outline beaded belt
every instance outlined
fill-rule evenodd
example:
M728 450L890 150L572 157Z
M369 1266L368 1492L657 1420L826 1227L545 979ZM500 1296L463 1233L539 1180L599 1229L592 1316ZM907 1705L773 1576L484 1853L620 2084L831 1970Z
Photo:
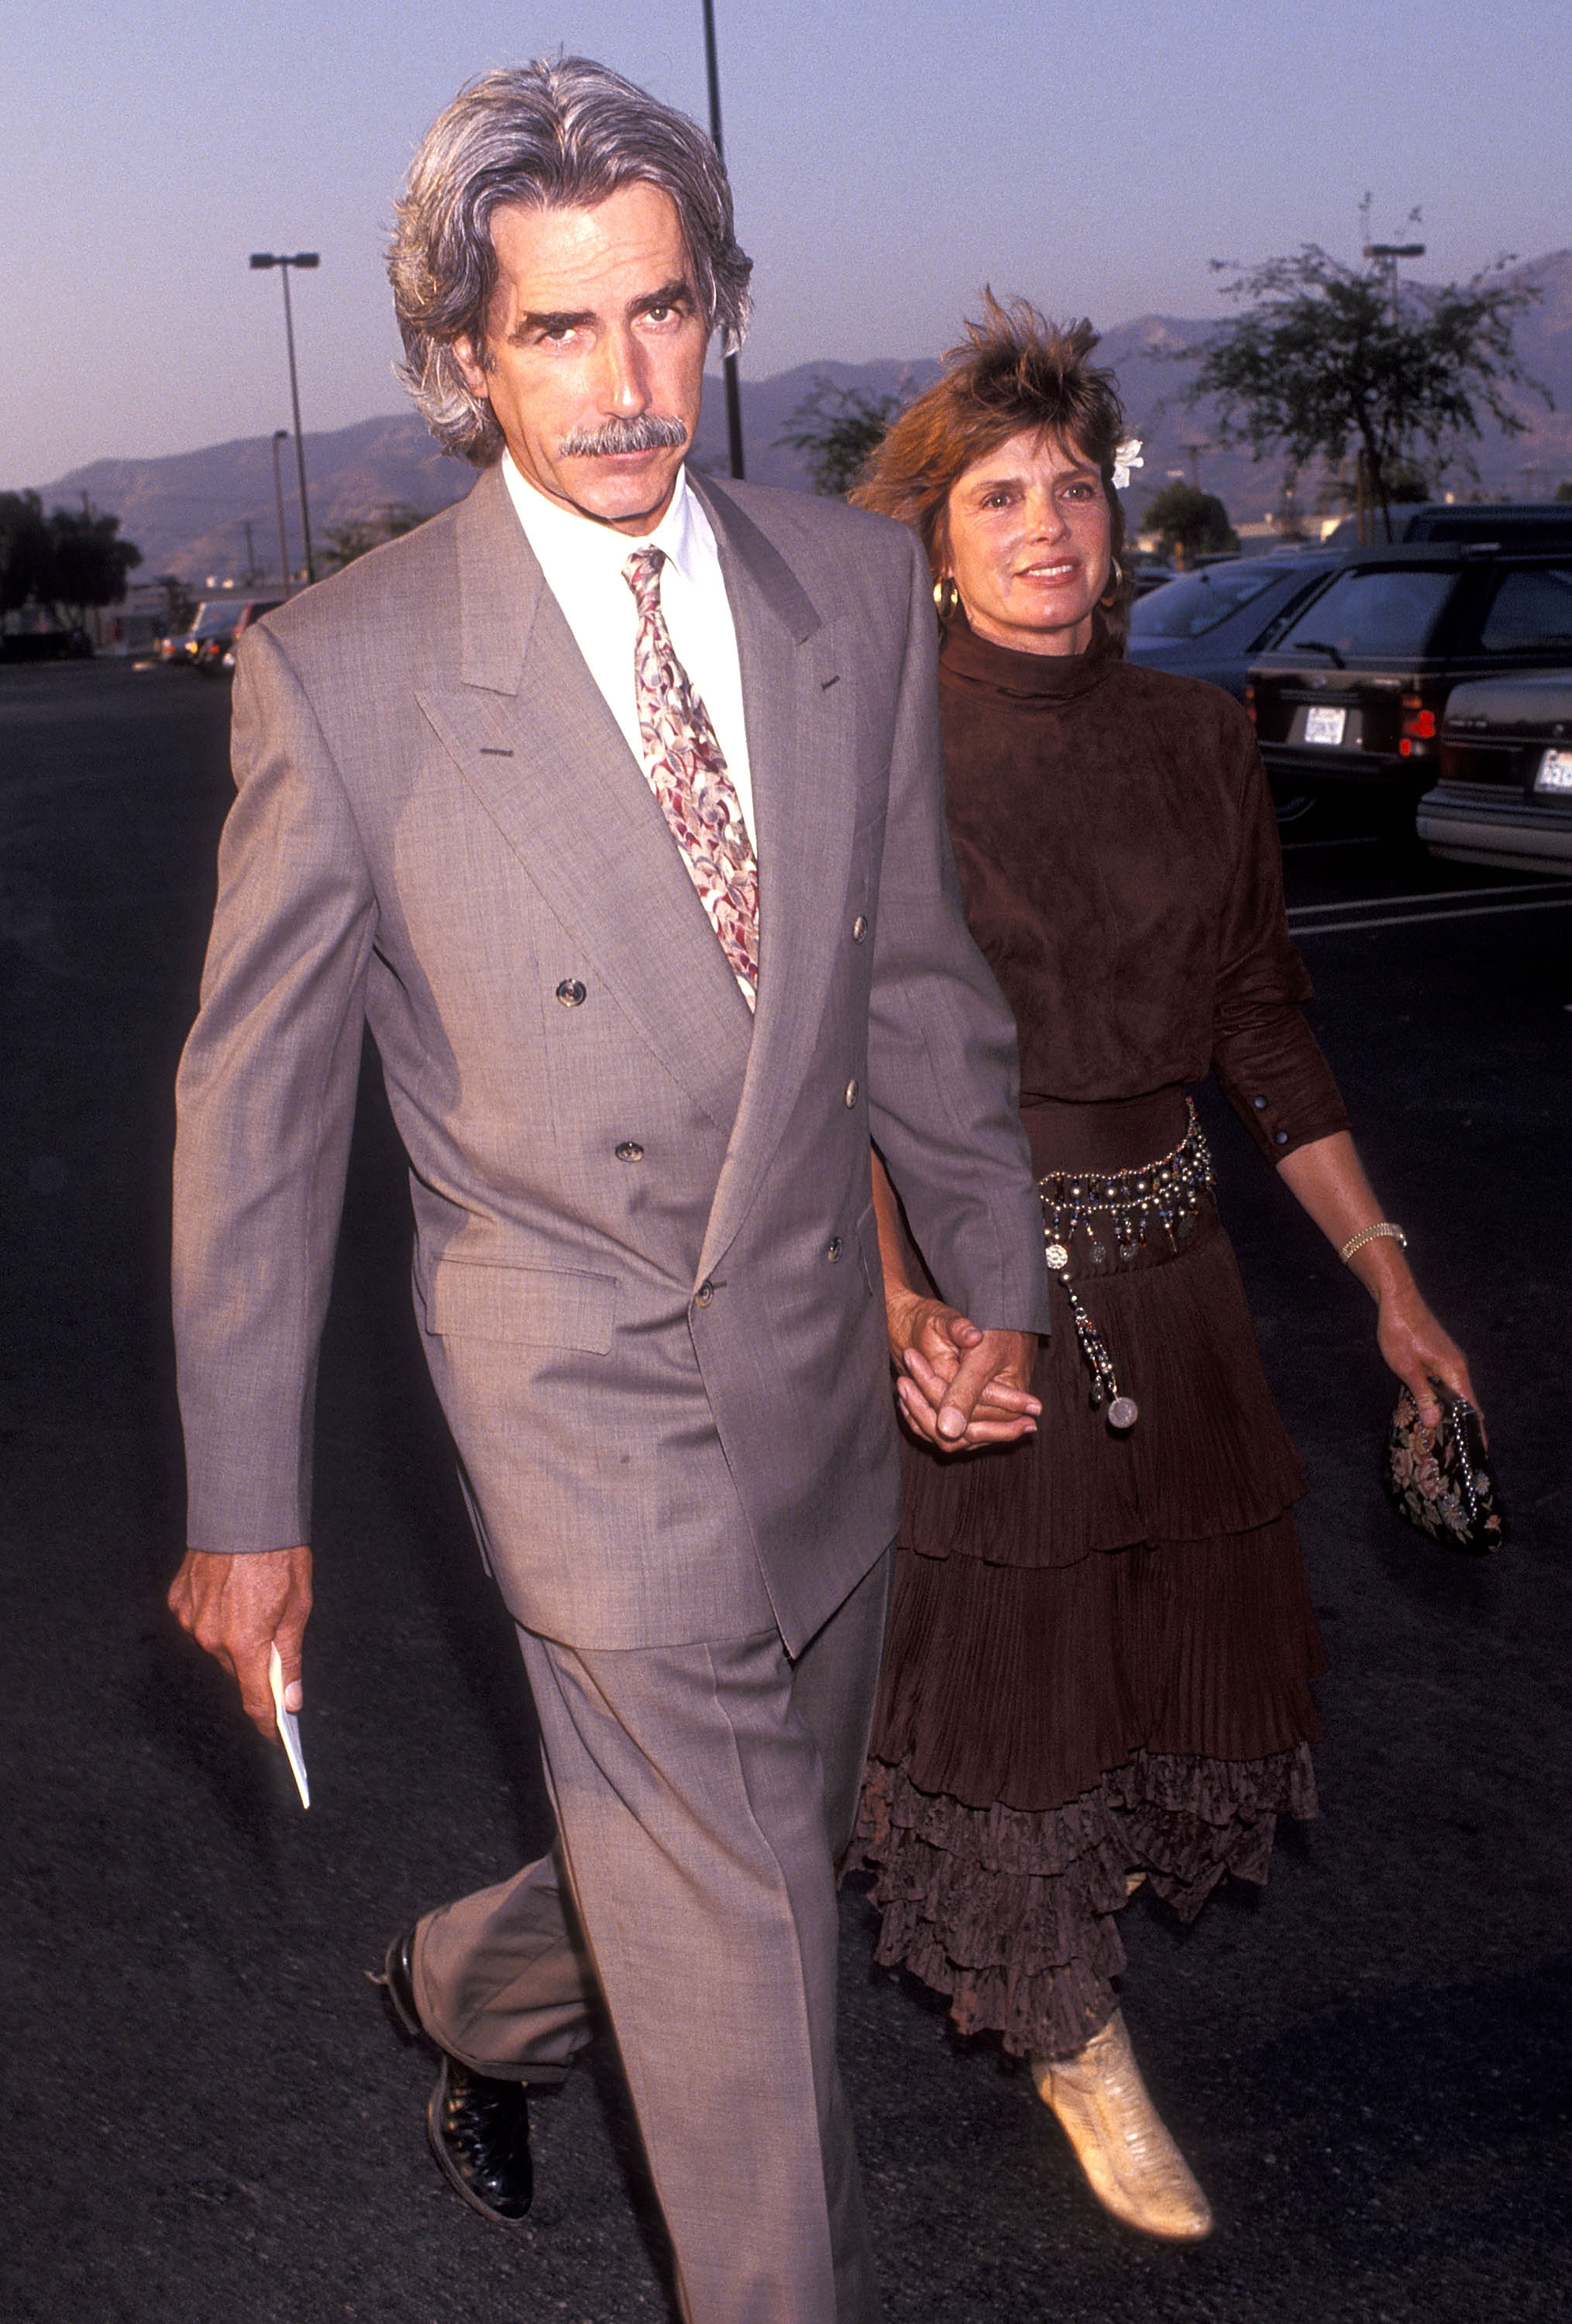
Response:
M1094 1270L1107 1266L1107 1248L1090 1219L1109 1222L1116 1261L1133 1264L1153 1233L1161 1229L1174 1250L1193 1229L1202 1196L1216 1184L1213 1161L1192 1101L1186 1096L1188 1125L1184 1138L1171 1152L1151 1164L1113 1172L1054 1172L1039 1181L1044 1216L1045 1259L1049 1272L1061 1282L1071 1311L1078 1344L1090 1375L1089 1402L1095 1410L1107 1403L1107 1424L1119 1433L1132 1428L1140 1416L1135 1400L1122 1391L1105 1344L1068 1278L1073 1239L1079 1229L1090 1239L1087 1255Z

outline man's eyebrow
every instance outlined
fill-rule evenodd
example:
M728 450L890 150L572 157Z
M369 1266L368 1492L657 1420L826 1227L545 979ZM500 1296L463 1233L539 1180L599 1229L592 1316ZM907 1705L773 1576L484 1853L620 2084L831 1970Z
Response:
M598 318L594 309L578 310L527 310L507 332L508 343L517 345L538 334L561 334L594 325ZM627 311L635 316L662 307L697 303L692 284L685 278L679 277L636 299Z
M596 319L593 310L568 311L544 311L530 310L519 318L507 333L509 344L519 344L526 337L537 332L561 333L592 324Z
M629 313L641 314L656 308L697 303L693 285L685 278L679 277L671 280L658 289L633 300Z

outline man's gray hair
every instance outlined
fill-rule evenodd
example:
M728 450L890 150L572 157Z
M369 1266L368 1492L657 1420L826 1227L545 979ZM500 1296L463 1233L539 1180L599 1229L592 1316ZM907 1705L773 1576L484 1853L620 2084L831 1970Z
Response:
M668 194L677 208L705 326L720 331L727 353L740 345L749 319L751 262L735 238L730 188L716 146L695 123L592 60L571 57L487 72L469 84L432 125L415 155L388 254L388 270L407 360L398 372L442 447L484 467L500 458L504 440L488 401L472 395L458 367L453 343L464 337L483 360L488 311L497 276L490 219L498 207L591 208L633 182L650 183Z

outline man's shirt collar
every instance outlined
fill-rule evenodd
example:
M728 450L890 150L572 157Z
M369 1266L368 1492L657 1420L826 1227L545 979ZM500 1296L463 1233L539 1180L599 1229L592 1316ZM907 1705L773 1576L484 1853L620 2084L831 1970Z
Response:
M585 516L548 496L523 475L507 451L502 462L504 480L516 513L548 576L563 566L583 579L619 577L630 554L650 544L661 549L687 581L697 582L701 575L702 548L697 535L701 512L687 481L685 464L678 469L671 502L657 525L649 533L629 534Z

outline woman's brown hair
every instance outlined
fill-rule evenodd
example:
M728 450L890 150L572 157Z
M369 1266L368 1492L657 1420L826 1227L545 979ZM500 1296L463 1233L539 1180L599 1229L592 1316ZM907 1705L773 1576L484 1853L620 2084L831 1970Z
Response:
M1022 298L1001 302L986 289L983 319L966 323L966 340L946 353L942 374L897 417L869 461L851 498L856 504L905 522L919 533L937 577L948 559L948 503L955 484L966 471L1023 430L1056 438L1099 470L1109 511L1115 579L1103 604L1104 619L1120 645L1126 632L1131 585L1119 562L1125 538L1124 511L1113 482L1116 449L1127 433L1114 374L1089 363L1099 337L1087 319L1055 326Z

